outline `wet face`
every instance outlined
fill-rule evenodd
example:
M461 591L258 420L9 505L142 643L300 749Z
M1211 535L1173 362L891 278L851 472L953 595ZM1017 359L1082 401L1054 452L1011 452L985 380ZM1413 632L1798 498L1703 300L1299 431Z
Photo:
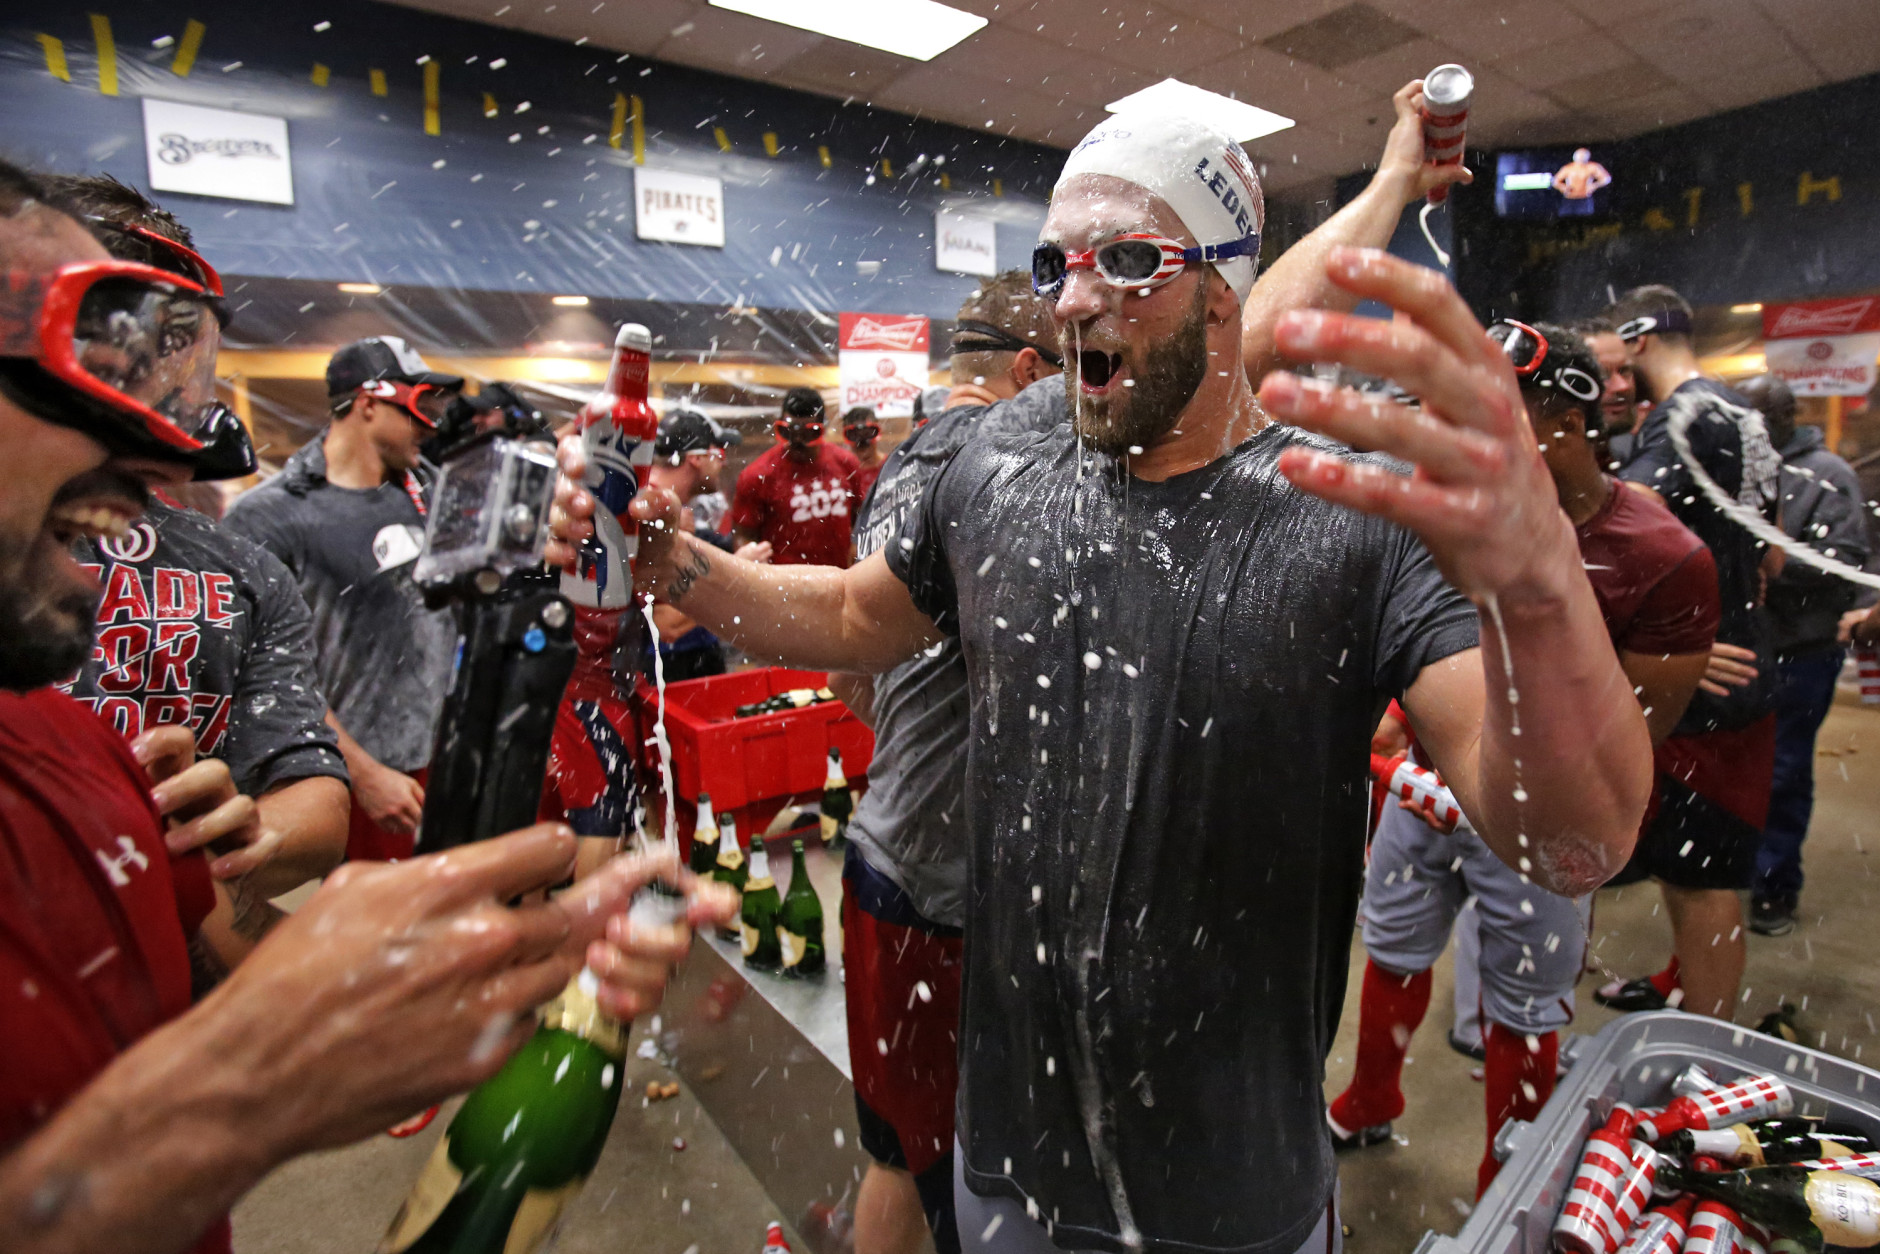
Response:
M419 465L421 444L434 434L434 429L421 423L402 407L390 402L366 398L367 431L387 470L394 473L411 470Z
M1053 306L1066 366L1064 377L1075 429L1085 442L1112 456L1150 447L1169 435L1205 377L1208 366L1207 319L1211 270L1192 266L1178 278L1143 295L1112 286L1088 270L1069 274ZM1195 241L1165 203L1142 188L1112 177L1091 175L1070 180L1055 196L1040 239L1059 244L1068 252L1085 251L1126 233L1149 231L1191 246Z
M1630 432L1635 427L1637 388L1632 359L1623 340L1615 333L1599 333L1587 336L1587 341L1597 357L1604 376L1601 406L1605 429L1610 435Z
M23 692L63 678L77 669L88 653L99 588L70 552L76 540L121 535L142 509L146 494L143 480L123 463L108 463L105 447L81 431L44 420L0 394L0 447L7 448L12 469L0 483L0 687ZM48 271L70 262L105 259L105 252L83 229L66 217L36 208L0 222L0 262L11 268Z

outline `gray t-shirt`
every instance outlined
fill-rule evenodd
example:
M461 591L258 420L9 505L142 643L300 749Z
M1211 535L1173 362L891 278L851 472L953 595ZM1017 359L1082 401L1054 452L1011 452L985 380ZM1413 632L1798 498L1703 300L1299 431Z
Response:
M297 779L320 776L348 779L335 735L324 721L327 705L315 678L310 615L292 576L272 554L196 513L154 500L123 537L85 543L84 551L104 590L97 615L93 654L67 690L128 738L164 724L187 724L195 734L199 753L225 760L240 790L252 796Z
M868 863L901 888L924 918L947 927L963 927L967 853L964 800L968 731L967 675L957 639L950 637L921 655L877 677L875 684L875 747L865 790L848 831ZM1014 399L989 406L963 406L943 411L920 427L890 455L855 521L857 559L865 558L894 541L929 484L965 442L1005 433L1050 430L1065 420L1063 379L1055 377L1037 382Z
M1370 735L1385 704L1435 661L1477 645L1474 608L1448 586L1413 533L1300 492L1277 472L1285 448L1333 446L1289 427L1269 426L1211 464L1160 483L1127 477L1109 457L1080 457L1068 430L968 442L931 484L886 557L917 605L962 644L972 708L966 798L970 855L960 1034L959 1132L966 1183L975 1193L1035 1201L1066 1247L1118 1251L1138 1232L1144 1254L1290 1254L1319 1221L1337 1175L1323 1113L1323 1066L1341 1011L1363 859Z
M312 613L319 681L340 723L374 758L398 771L412 771L430 762L435 724L449 681L457 634L449 612L427 610L410 572L423 542L425 517L418 503L429 483L415 474L366 490L342 488L327 481L323 442L316 438L292 456L280 474L249 491L231 508L225 525L271 551L293 574Z

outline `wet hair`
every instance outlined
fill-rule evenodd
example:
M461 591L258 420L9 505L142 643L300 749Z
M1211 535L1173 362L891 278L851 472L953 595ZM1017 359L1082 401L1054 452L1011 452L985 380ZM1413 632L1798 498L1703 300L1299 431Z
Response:
M825 403L819 391L806 386L795 386L786 391L781 406L781 414L786 419L822 419L825 413Z
M959 308L957 320L987 323L1015 337L1038 345L1053 346L1057 343L1057 331L1049 303L1034 291L1029 270L1011 269L984 280ZM1017 350L1000 349L957 352L951 357L951 382L958 384L995 375L1008 368Z
M1606 310L1604 315L1616 327L1634 318L1668 312L1681 312L1688 326L1693 316L1693 308L1677 291L1667 285L1655 284L1636 287L1628 291ZM1689 335L1681 332L1653 331L1667 341L1685 344L1690 342Z
M1557 324L1543 322L1532 325L1547 341L1550 349L1542 370L1562 366L1574 367L1596 380L1604 380L1604 373L1592 348L1581 336L1568 328ZM1551 415L1577 410L1585 420L1587 434L1591 435L1602 429L1603 420L1599 398L1584 401L1555 387L1545 388L1539 386L1534 376L1520 376L1518 380L1524 397L1539 399L1541 413Z
M33 204L47 201L47 193L41 179L26 169L0 158L0 218L12 218Z
M123 225L140 227L187 247L194 247L192 233L179 220L135 189L108 174L86 175L54 174L43 179L51 204L78 219L95 218ZM183 273L174 255L147 241L118 231L93 231L114 258Z
M1605 314L1596 314L1575 320L1567 325L1567 329L1585 340L1595 335L1616 334L1618 323Z
M1735 390L1763 414L1770 442L1778 454L1794 435L1798 403L1792 391L1785 382L1773 374L1763 373L1752 377L1735 386Z

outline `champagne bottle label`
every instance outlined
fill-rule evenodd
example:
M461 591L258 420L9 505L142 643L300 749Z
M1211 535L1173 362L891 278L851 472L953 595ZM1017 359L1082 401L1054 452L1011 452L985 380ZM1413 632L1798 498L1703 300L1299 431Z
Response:
M825 842L832 842L838 833L840 825L837 819L825 814L821 816L820 820L822 837Z
M543 1249L555 1230L565 1206L580 1192L585 1182L584 1176L555 1189L530 1189L520 1203L503 1247L503 1254L534 1254Z
M717 865L728 870L734 870L743 865L745 858L741 851L731 850L733 851L721 851L717 858Z
M746 958L755 954L758 948L761 936L760 932L749 924L741 920L739 926L742 953Z
M1825 1136L1818 1138L1817 1143L1822 1157L1828 1159L1851 1158L1855 1156L1855 1151L1843 1144Z
M450 1159L448 1135L439 1139L416 1184L397 1214L379 1247L379 1254L403 1254L437 1221L456 1194L463 1181L463 1174Z
M616 1060L623 1060L626 1053L626 1032L620 1023L599 1007L596 998L599 980L588 970L584 968L543 1011L542 1022L545 1027L567 1031L590 1042Z
M1816 1225L1828 1244L1861 1248L1880 1245L1880 1185L1858 1176L1835 1172L1815 1172L1810 1175L1804 1188L1804 1196Z
M785 968L793 968L798 966L804 958L808 944L806 937L791 932L779 924L776 930L782 955L782 963Z

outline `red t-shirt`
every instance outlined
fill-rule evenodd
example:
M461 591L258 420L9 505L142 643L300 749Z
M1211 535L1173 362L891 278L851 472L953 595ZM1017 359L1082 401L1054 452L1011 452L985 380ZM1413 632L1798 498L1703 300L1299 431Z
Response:
M172 859L167 851L144 774L119 736L75 700L50 688L23 695L0 691L0 1155L27 1138L131 1044L189 1008L190 974L186 943L215 904L206 860L198 853ZM225 1220L202 1239L198 1251L228 1250Z
M819 440L810 446L813 458L802 462L786 454L787 444L779 443L761 455L738 476L735 501L729 515L732 528L752 533L772 545L774 564L850 565L851 515L861 499L859 462L848 449Z
M1707 651L1715 637L1721 613L1716 566L1709 549L1662 504L1610 480L1611 494L1606 504L1577 531L1583 562L1616 650L1644 654L1687 654Z
M858 460L858 476L856 482L855 504L857 508L866 497L879 476L886 460L870 466L860 465Z

